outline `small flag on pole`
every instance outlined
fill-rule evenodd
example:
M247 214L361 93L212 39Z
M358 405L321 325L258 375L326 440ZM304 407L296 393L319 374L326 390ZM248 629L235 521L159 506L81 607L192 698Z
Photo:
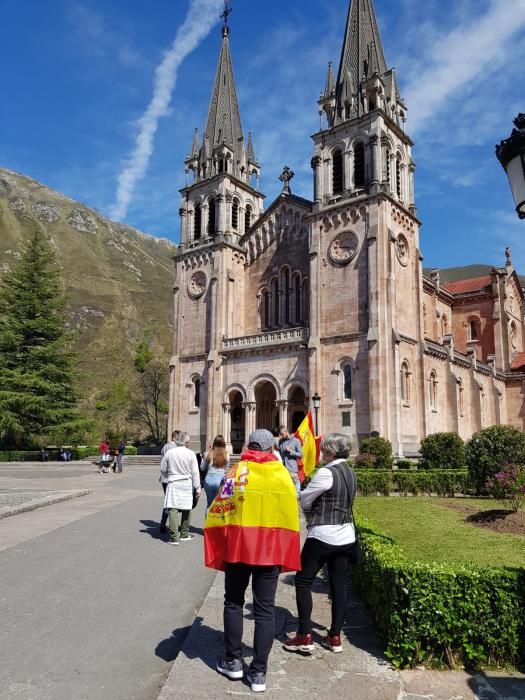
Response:
M312 475L319 459L319 449L320 437L315 437L313 422L311 411L310 410L296 431L295 435L301 443L302 447L302 460L298 460L299 464L299 478L302 484L303 480Z

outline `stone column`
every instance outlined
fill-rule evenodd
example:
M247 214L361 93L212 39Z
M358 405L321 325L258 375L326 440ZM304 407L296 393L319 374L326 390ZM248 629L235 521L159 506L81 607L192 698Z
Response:
M408 189L409 187L408 196L408 203L409 207L413 207L415 204L414 181L414 173L416 169L415 163L411 162L408 168L409 175L408 176Z
M230 403L222 403L223 413L223 433L226 443L226 448L230 454L232 453L231 434L231 412L232 408Z
M245 441L247 445L249 434L256 429L256 402L244 402L243 405L245 409Z
M218 212L216 212L216 216L218 216L218 226L217 233L221 234L225 232L226 206L225 198L223 194L218 194L216 199L218 210Z
M321 187L321 165L322 161L321 157L317 155L311 159L311 166L314 172L314 201L319 204L322 200Z
M379 141L378 136L374 134L370 137L371 153L371 182L372 194L377 192L379 188L380 179L379 160Z
M383 138L381 141L381 145L382 175L381 182L383 189L389 191L390 189L390 185L388 175L388 152L389 144L387 139Z
M177 364L175 356L170 359L169 374L169 391L168 414L168 422L167 431L168 439L170 439L174 429L174 423L175 403L176 399L175 392L176 383L175 381Z
M289 429L288 422L288 406L289 402L286 400L278 400L276 403L279 410L279 425L286 425Z
M354 179L353 156L354 154L352 149L348 149L344 154L344 189L349 192L355 189Z
M204 238L208 236L208 226L209 210L209 206L207 202L202 205L201 226L201 238Z
M187 212L185 207L180 207L179 211L181 231L181 242L185 244L188 240L187 221Z

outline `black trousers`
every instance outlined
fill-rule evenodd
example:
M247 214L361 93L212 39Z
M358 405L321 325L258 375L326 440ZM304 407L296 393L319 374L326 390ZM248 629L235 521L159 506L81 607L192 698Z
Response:
M300 634L307 634L312 632L311 617L313 604L311 590L315 577L323 566L327 563L329 582L332 604L332 614L330 635L340 635L344 619L347 603L347 573L349 556L354 544L339 546L328 545L314 538L307 538L301 553L301 571L296 574L295 582Z
M275 601L279 572L279 566L255 566L242 563L226 564L225 580L224 631L226 658L230 660L242 658L243 608L245 600L245 594L251 575L254 606L255 630L253 648L253 659L250 667L253 671L266 673L268 657L272 647L275 630Z
M166 526L168 519L168 514L169 516L168 510L163 508L160 524L161 527L166 527ZM167 485L167 483L161 483L162 486L164 494L166 493Z

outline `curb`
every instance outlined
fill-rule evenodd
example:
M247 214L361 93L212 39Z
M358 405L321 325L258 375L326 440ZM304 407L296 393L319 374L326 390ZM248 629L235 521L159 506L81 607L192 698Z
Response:
M38 499L10 508L6 508L0 509L0 520L4 518L52 505L62 502L71 500L94 493L90 488L85 490L72 491L55 496Z

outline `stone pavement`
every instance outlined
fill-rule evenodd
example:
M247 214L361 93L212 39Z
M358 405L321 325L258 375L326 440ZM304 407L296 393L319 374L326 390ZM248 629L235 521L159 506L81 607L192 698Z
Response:
M80 497L92 493L91 489L62 491L58 490L25 489L15 488L0 488L0 519L64 501Z
M344 650L343 654L334 654L318 645L311 657L285 652L280 643L286 635L296 631L295 602L292 574L281 575L276 602L276 637L269 661L266 696L284 700L308 698L367 700L521 700L525 698L525 676L492 673L471 675L466 673L419 671L396 672L386 661L366 610L355 597L351 596L343 635ZM157 700L178 700L184 698L222 698L253 694L245 681L231 681L215 672L215 662L222 649L223 574L218 574ZM314 595L314 637L318 642L330 620L330 608L324 580L318 579ZM244 637L244 654L247 664L251 658L250 644L253 637L251 594L247 596Z

